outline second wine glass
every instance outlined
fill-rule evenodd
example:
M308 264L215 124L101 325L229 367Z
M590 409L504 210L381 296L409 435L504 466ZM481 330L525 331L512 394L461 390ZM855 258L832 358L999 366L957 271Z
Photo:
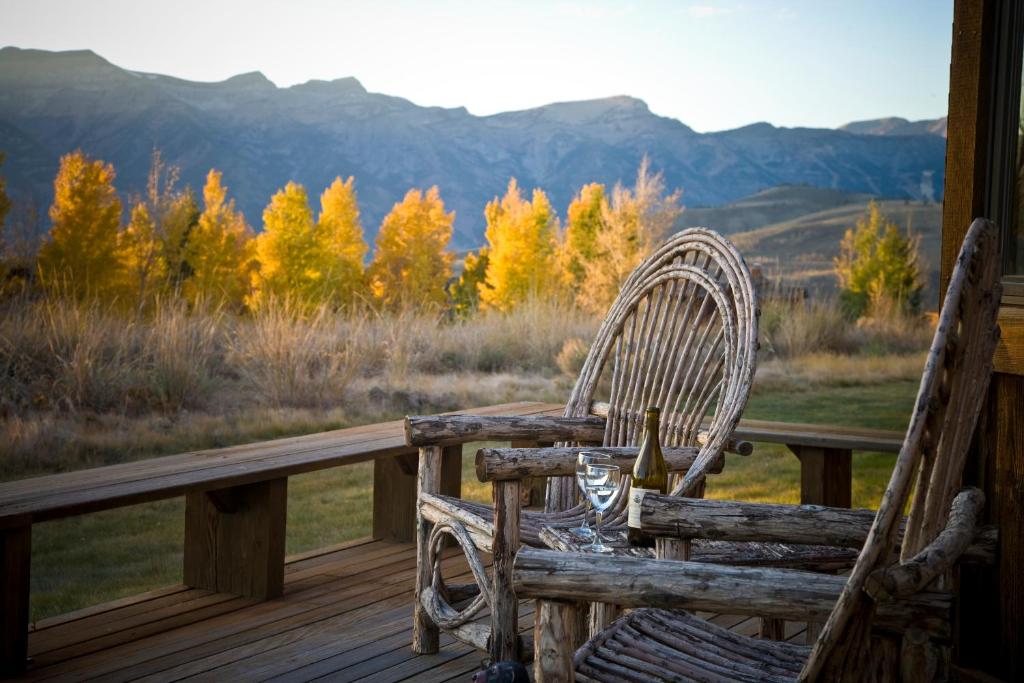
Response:
M611 465L611 456L593 451L580 451L577 458L576 473L576 480L580 491L584 498L584 509L583 518L580 526L571 530L575 534L584 539L589 539L593 537L593 531L589 528L587 519L590 506L590 500L587 493L586 476L586 469L588 465L594 464Z
M591 552L602 553L612 552L613 549L603 544L600 531L603 515L616 499L621 479L621 472L619 466L595 464L586 466L586 485L587 495L596 512L596 520L594 541L583 549Z

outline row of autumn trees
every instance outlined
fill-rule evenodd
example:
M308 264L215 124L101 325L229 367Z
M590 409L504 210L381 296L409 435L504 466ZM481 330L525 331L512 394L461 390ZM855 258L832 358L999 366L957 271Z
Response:
M178 171L155 152L145 192L130 199L125 226L113 166L76 151L63 157L54 184L54 200L49 212L52 227L39 248L31 279L47 291L82 300L97 300L130 309L142 309L162 297L183 297L191 306L212 305L254 310L277 298L304 308L372 305L383 309L416 308L448 309L463 316L479 308L508 311L530 298L564 298L601 315L635 265L668 233L681 210L680 192L666 193L661 174L652 174L644 158L633 187L616 186L610 191L596 183L584 186L570 204L563 227L545 192L535 188L528 197L512 178L503 197L495 197L485 208L487 246L467 255L461 275L453 276L454 254L448 250L455 213L446 210L438 188L410 190L382 221L369 265L354 180L337 178L319 195L319 211L314 215L305 187L291 181L274 195L262 213L263 229L257 236L229 197L221 171L209 170L200 202L189 188L178 188ZM0 229L6 198L0 185Z

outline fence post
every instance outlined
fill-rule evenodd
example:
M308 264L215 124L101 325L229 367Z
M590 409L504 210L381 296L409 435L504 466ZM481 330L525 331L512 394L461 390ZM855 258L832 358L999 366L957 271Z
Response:
M29 614L29 600L31 544L31 520L26 520L24 524L19 524L0 529L0 677L15 676L26 669Z
M852 450L848 449L805 446L791 444L787 446L801 462L801 504L808 504L847 508L851 507L852 499Z

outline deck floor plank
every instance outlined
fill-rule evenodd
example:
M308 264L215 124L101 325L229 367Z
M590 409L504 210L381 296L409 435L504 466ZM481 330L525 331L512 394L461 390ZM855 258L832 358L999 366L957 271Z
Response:
M438 654L418 657L410 651L412 596L415 579L415 546L363 539L291 559L287 567L285 594L280 598L264 602L175 586L127 598L40 622L30 633L30 653L34 660L26 680L179 681L269 680L280 681L407 681L468 680L485 656L443 634ZM445 575L451 582L464 582L472 578L458 548L449 548L442 563ZM757 619L717 614L715 623L743 633L756 633ZM519 626L524 634L532 631L533 603L522 603ZM787 624L786 637L801 641L803 624ZM487 620L486 609L478 619Z

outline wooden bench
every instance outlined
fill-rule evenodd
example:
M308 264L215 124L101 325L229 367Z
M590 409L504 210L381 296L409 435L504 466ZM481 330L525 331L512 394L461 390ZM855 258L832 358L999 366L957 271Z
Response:
M402 420L220 449L193 452L0 484L0 674L23 670L27 645L32 524L183 495L186 500L183 581L191 587L266 599L279 596L283 588L287 486L288 476L374 460L373 537L398 541L412 541L415 515L417 450L406 445ZM561 414L563 406L526 401L463 411L495 415L532 415ZM447 495L459 495L461 480L461 446L449 449L442 474L442 488Z
M192 587L265 599L280 596L283 587L284 547L288 476L374 460L373 537L390 540L412 541L415 516L417 449L407 445L402 420L220 449L194 452L0 484L0 673L13 673L24 669L28 629L32 524L182 495L186 500L183 582ZM901 435L873 430L742 421L735 438L787 444L802 460L802 502L849 507L851 479L850 457L853 450L897 451ZM561 415L564 406L537 402L520 402L460 411L485 415ZM441 493L459 496L461 484L461 445L446 447Z

